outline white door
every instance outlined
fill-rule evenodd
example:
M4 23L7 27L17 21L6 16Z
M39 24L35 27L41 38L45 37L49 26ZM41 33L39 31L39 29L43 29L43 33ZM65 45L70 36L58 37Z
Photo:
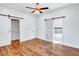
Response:
M47 40L52 42L53 40L53 20L51 19L47 20L46 21L46 38Z
M8 19L8 17L2 16L0 16L0 46L3 46L11 43L11 36L10 29L11 25L10 21L12 20Z
M11 39L13 40L20 39L20 32L19 29L20 31L19 26L19 20L13 19L11 21Z

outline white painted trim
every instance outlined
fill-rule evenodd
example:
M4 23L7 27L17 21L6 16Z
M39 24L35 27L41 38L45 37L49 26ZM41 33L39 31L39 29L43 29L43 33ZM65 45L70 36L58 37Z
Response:
M7 42L6 41L4 42L1 44L0 43L0 47L3 46L5 46L11 44L11 41Z
M75 47L64 43L61 43L57 41L53 41L54 43L58 43L63 45L68 46L70 47L79 49L79 47ZM51 42L51 41L44 39L40 38L40 39L45 40Z

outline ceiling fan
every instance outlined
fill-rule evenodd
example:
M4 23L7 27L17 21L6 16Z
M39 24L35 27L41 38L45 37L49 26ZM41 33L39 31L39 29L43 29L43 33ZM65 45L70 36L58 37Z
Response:
M24 8L32 9L34 10L30 13L35 13L33 12L39 13L43 13L42 10L45 10L49 8L47 7L41 7L39 3L36 3L36 4L35 8L31 7L27 7L27 6Z

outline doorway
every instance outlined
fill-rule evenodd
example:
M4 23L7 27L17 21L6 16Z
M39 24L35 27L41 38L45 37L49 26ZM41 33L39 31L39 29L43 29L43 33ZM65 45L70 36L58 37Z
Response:
M11 19L11 40L16 40L20 39L20 27L19 23L20 21L16 19Z
M64 40L63 36L64 36L63 32L64 24L63 25L64 21L64 18L56 18L58 19L54 19L53 24L53 32L54 30L53 35L53 42L57 43L64 44Z

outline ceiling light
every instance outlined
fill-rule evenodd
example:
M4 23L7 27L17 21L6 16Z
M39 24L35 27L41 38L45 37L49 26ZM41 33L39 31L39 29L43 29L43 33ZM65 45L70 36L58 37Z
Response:
M35 13L38 14L40 13L39 10L35 10Z

